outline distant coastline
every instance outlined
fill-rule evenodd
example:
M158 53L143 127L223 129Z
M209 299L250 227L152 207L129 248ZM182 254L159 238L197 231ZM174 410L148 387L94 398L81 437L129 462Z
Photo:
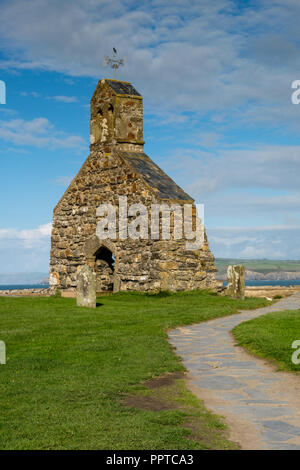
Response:
M246 286L285 286L300 285L300 260L277 260L253 259L215 258L215 265L218 271L216 274L217 279L226 282L228 265L241 264L245 265L245 278ZM22 273L0 273L0 290L24 289L45 288L49 288L49 282L48 273L44 272L24 272Z
M49 287L49 284L9 284L5 285L0 285L0 290L13 290L32 289L41 289L41 288L45 289Z
M258 286L256 287L263 286L280 286L284 287L295 286L300 285L300 279L286 280L269 280L263 279L265 280L245 280L245 285L248 286ZM224 285L227 285L227 281L224 280Z
M284 272L286 271L270 272L265 274L263 273L252 271L245 269L245 281L264 281L268 282L275 281L281 281L281 282L285 281L294 282L295 280L300 282L300 272ZM217 279L222 280L227 280L227 273L217 273Z
M218 270L217 275L217 279L222 280L227 280L227 271L228 265L241 264L245 266L245 281L266 281L269 285L298 285L298 281L300 281L300 260L264 260L228 259L216 258L215 263ZM246 284L249 285L268 285L258 283L256 284ZM279 281L279 283L273 284L273 281ZM288 284L284 282L288 280Z
M38 285L45 285L49 283L49 277L48 279L49 274L46 272L22 272L18 273L0 273L0 286L9 285L25 285L29 286Z
M265 280L246 280L245 283L246 286L280 286L284 287L300 285L300 279L284 280L269 280L263 279ZM13 284L9 285L0 285L0 291L7 290L40 289L45 289L49 287L49 284ZM224 280L224 285L226 285L228 281Z

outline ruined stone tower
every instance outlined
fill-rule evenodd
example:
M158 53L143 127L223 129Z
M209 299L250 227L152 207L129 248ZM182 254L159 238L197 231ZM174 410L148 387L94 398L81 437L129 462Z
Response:
M170 290L175 291L214 287L216 270L213 263L214 258L209 249L205 233L201 249L187 249L186 239L176 236L174 229L179 212L169 211L171 226L169 240L160 233L153 236L151 217L154 205L160 205L163 209L160 214L160 229L163 223L162 215L172 205L182 208L187 204L192 206L191 218L195 226L196 212L193 199L187 194L150 159L143 151L143 104L142 97L129 82L104 79L99 81L91 101L91 110L90 155L54 209L50 261L50 286L61 288L62 295L73 295L76 290L76 275L78 267L87 263L95 270L97 278L97 292L134 290L147 291ZM143 204L149 215L147 226L144 225L139 237L128 237L128 229L120 225L120 214L119 203L126 198L126 210L134 204ZM116 232L113 238L99 238L97 225L104 214L97 208L104 203L116 209ZM130 224L134 217L130 211L126 223Z

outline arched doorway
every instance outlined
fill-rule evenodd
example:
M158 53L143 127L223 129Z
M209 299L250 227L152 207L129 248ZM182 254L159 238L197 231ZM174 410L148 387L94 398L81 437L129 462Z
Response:
M118 273L119 258L114 244L107 240L101 240L95 235L86 241L83 248L87 264L92 267L96 274L97 292L107 293L112 292L119 292L121 286L121 282Z
M108 292L113 292L114 284L115 259L115 258L111 250L104 246L102 246L95 252L95 261L96 283L96 290L103 293Z

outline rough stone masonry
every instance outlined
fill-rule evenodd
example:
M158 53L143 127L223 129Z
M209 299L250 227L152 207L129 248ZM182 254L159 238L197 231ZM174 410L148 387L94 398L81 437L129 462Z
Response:
M100 239L96 234L96 227L99 220L96 211L100 204L111 204L118 208L119 196L127 196L128 205L136 203L143 204L150 210L152 204L192 204L192 218L196 219L196 209L193 199L187 194L144 153L143 128L143 102L142 97L129 82L102 79L98 83L91 101L90 142L90 155L54 209L50 261L50 284L52 288L60 288L62 295L76 295L78 267L88 264L96 274L97 292L126 291L192 290L198 288L213 288L219 283L215 279L214 257L209 249L206 234L201 249L195 250L186 250L186 240L173 237L174 214L171 214L171 237L168 241L161 238L154 240L150 237L146 239Z

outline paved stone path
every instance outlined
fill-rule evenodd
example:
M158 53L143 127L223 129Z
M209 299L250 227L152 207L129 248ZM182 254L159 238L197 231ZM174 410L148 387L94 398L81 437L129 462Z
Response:
M300 292L267 307L250 311L243 311L239 314L169 331L169 340L176 349L188 371L188 384L193 393L203 400L207 408L220 415L224 416L230 431L230 439L239 444L242 449L295 449L300 450L300 375L284 372L279 372L265 360L255 358L239 347L235 346L235 342L230 332L238 324L266 313L285 310L294 310L300 308ZM295 339L300 340L300 331L295 331ZM295 351L291 348L291 355Z

